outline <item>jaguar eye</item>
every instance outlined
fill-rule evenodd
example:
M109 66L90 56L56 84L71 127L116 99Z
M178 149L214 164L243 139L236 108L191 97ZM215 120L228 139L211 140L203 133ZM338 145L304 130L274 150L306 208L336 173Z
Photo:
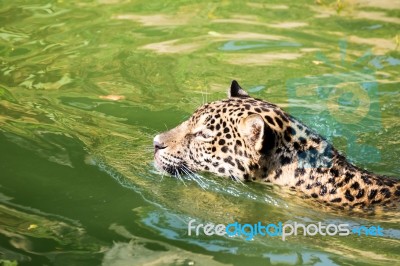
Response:
M209 138L211 136L206 133L202 131L199 132L198 132L194 135L197 137Z
M194 136L199 138L208 139L212 138L212 135L209 133L205 131L200 131L196 133L195 132Z

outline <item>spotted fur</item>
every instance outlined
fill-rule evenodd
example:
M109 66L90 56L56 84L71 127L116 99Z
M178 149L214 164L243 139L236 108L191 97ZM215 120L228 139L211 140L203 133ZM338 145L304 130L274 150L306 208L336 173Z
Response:
M323 138L275 105L249 96L239 85L233 80L228 99L206 104L197 109L189 119L173 129L158 135L154 139L155 153L155 163L157 167L174 175L186 169L211 172L217 175L245 181L255 181L270 182L296 190L329 205L352 208L356 207L363 208L373 205L391 205L400 201L400 181L395 179L374 174L354 166L331 145Z

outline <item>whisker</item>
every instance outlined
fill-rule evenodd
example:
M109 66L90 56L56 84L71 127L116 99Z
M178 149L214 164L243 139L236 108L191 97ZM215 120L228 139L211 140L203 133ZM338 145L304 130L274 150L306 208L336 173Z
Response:
M164 170L163 169L161 178L160 182L162 182L165 174L167 172Z
M184 183L184 179L179 172L178 170L177 172L184 185L187 186L185 182Z
M185 174L188 178L188 179L193 181L199 184L199 183L194 176L189 173L186 169L182 168L181 169Z
M190 174L186 169L182 167L181 170L188 176L191 181L193 178Z
M174 168L176 175L177 178L181 181L182 181L182 182L186 187L186 184L183 179L179 173L179 171L175 168Z
M208 88L206 85L206 104L208 101Z
M195 181L201 188L205 190L207 188L207 184L202 180L203 178L202 176L198 175L185 166L182 166L182 170L186 173L187 173L191 180Z
M196 182L197 184L197 181L195 177L196 176L194 176L190 173L188 168L186 166L182 166L181 169L186 175L189 179L190 180L192 180Z
M244 186L248 186L244 184L240 179L241 178L235 177L237 176L232 175L231 171L229 171L230 177L235 181L239 183Z
M192 180L198 184L201 188L205 189L207 187L205 182L200 178L201 177L192 172L188 169L186 168L185 172L189 174L188 175L191 179Z

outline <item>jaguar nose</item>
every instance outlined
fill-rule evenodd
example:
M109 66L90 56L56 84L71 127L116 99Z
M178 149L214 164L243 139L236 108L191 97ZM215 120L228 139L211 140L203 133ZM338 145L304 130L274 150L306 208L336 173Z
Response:
M163 145L159 140L159 136L158 135L154 138L153 143L155 153L159 150L164 149L168 146Z
M158 150L164 149L167 147L162 145L158 142L153 142L155 152L159 151Z

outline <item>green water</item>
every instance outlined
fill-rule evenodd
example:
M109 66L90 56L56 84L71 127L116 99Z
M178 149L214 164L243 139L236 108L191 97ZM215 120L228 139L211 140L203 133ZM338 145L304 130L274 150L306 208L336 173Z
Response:
M0 259L4 264L35 265L363 265L396 265L400 260L400 229L398 212L372 216L325 211L275 187L254 184L242 185L208 175L196 182L187 178L184 182L156 173L152 163L152 139L157 133L173 127L188 117L202 103L224 98L231 79L237 79L253 96L278 104L322 134L358 165L381 174L400 176L399 118L400 108L399 77L400 7L397 1L254 1L245 3L240 1L201 2L193 1L128 1L107 0L74 2L60 1L1 1L0 9ZM380 225L385 229L383 237L362 236L332 237L292 237L284 242L274 237L257 237L248 242L243 238L187 236L187 222L191 219L206 223L295 221L300 222L349 223L353 225Z

